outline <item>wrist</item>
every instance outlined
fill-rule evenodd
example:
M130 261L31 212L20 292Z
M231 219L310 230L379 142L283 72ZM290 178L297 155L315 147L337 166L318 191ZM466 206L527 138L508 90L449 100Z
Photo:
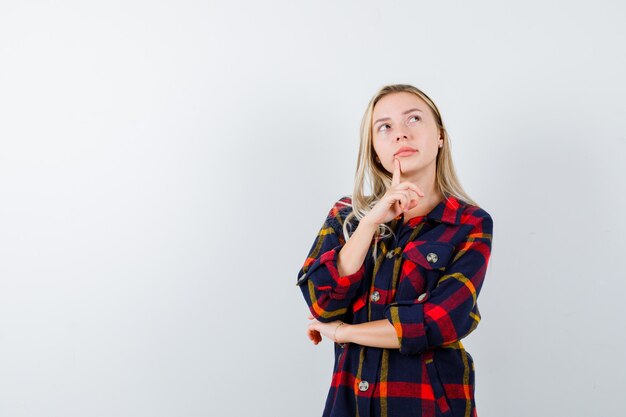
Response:
M357 227L357 231L360 227L360 229L364 229L368 231L368 232L372 234L377 230L378 226L379 225L375 222L370 222L366 215L366 217L362 218L359 223Z
M349 327L351 327L351 325L346 323L342 323L342 324L338 326L335 332L335 342L342 345L349 342Z

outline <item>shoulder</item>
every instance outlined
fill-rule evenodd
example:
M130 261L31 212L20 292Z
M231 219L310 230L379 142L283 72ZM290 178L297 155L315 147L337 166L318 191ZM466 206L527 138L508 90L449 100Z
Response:
M460 214L460 224L474 228L480 227L482 229L491 231L493 224L493 220L489 212L482 207L460 201L461 205L459 208Z
M341 226L342 226L346 218L353 210L352 205L352 199L350 195L343 195L334 201L327 215L327 220L333 222Z
M352 211L352 199L350 195L341 196L333 202L333 204L328 213L328 217L334 217L341 214L346 214Z

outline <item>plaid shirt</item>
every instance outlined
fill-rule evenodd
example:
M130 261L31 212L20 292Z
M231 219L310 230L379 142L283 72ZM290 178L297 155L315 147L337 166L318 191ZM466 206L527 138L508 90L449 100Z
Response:
M352 343L334 345L335 359L331 384L323 413L323 417L418 416L476 417L473 358L465 350L460 340L475 329L480 320L477 298L483 283L491 250L492 220L489 214L480 207L466 204L452 196L441 202L427 215L415 217L404 223L404 213L387 223L397 235L379 241L377 259L372 260L373 242L362 266L354 274L339 276L336 257L345 242L341 228L347 215L353 209L342 202L351 203L351 198L345 195L332 207L299 273L297 282L314 317L323 322L338 320L353 324L386 319L395 327L400 349L388 349L364 346ZM353 218L352 223L356 229L357 220Z

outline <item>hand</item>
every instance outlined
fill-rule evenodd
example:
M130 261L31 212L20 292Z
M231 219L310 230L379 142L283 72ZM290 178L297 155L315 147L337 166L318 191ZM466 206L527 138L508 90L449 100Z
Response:
M374 206L366 216L361 221L377 225L388 222L396 217L401 213L412 209L418 205L420 199L424 197L423 191L416 185L408 181L400 182L401 170L399 158L394 158L394 170L392 176L392 182L390 187L385 194Z
M310 314L309 314L307 319L312 320L309 324L307 330L307 334L309 338L315 345L319 344L322 340L322 335L327 338L335 342L340 343L335 339L338 328L342 322L338 320L332 322L326 323L321 322L316 319Z

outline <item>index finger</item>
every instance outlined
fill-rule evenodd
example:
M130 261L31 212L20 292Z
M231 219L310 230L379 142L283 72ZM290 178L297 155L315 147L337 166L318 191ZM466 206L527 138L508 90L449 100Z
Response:
M392 176L392 180L391 185L394 186L400 183L400 178L401 172L400 163L399 159L395 158L394 159L394 168Z

